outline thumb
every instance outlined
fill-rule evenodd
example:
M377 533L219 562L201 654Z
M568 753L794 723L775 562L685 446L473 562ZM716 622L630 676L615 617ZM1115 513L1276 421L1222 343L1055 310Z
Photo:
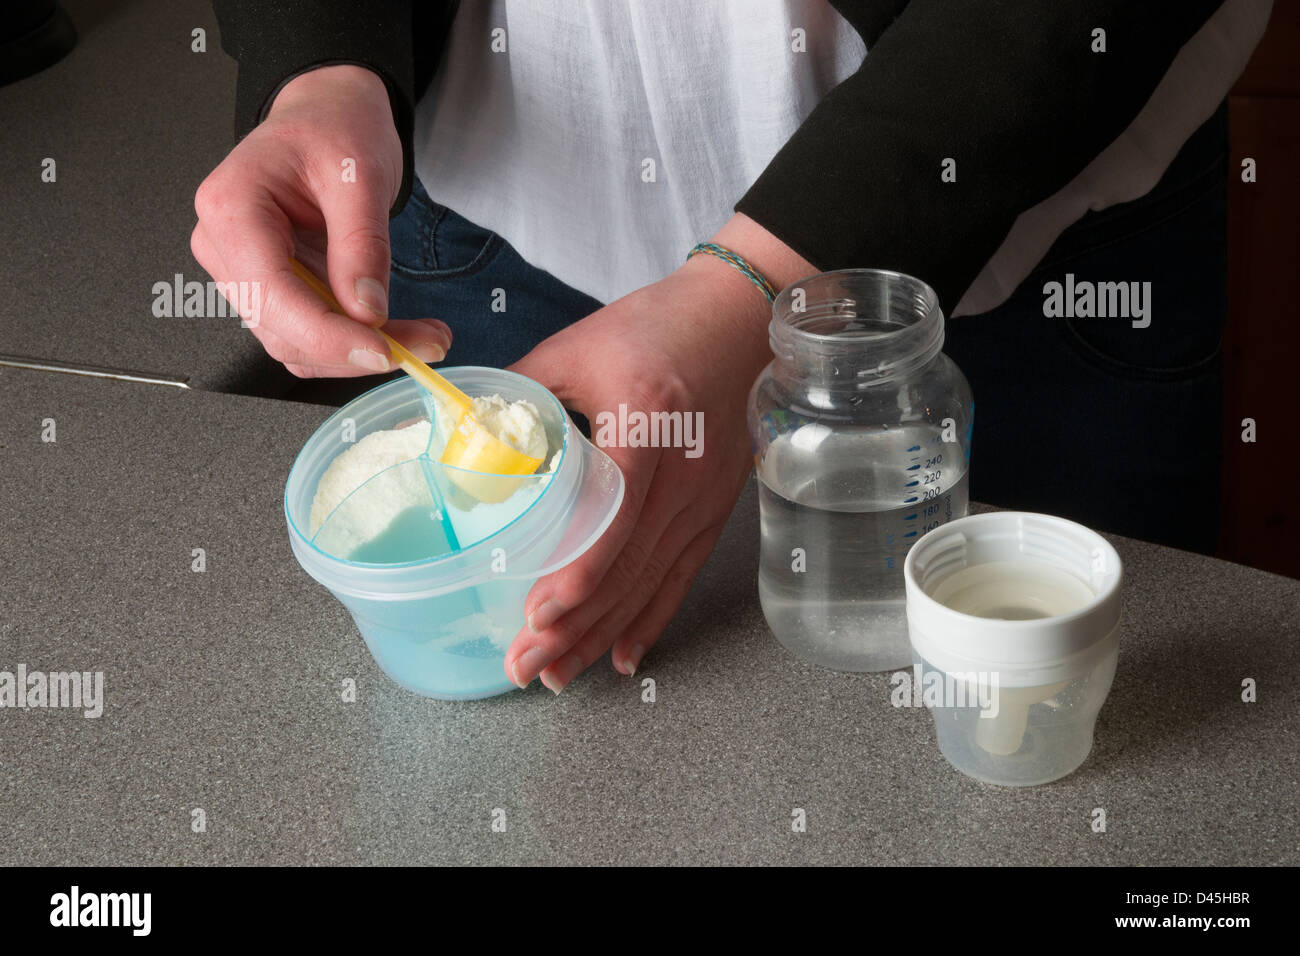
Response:
M388 296L391 259L388 226L388 212L392 201L378 174L365 174L358 163L356 181L338 182L319 199L327 230L327 268L330 287L349 316L371 326L379 326L388 316Z

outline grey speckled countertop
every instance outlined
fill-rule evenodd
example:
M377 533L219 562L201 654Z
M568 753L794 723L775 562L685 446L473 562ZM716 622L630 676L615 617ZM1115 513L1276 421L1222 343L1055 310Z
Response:
M756 597L757 507L751 486L686 605L633 683L602 661L557 698L541 687L475 703L441 703L404 692L378 672L344 609L296 566L280 511L283 483L295 453L330 410L317 406L0 368L0 669L104 671L106 707L98 720L65 710L0 710L0 842L10 863L890 863L1295 864L1299 862L1296 790L1300 581L1116 537L1128 579L1119 671L1086 765L1059 783L1024 791L993 788L957 775L939 755L927 713L890 707L888 675L852 676L821 671L788 657L765 628ZM358 682L359 701L344 704L339 686L349 676ZM1245 677L1258 681L1258 703L1239 700ZM791 810L807 810L807 833L791 833ZM191 548L206 549L207 572L191 571ZM657 702L642 703L641 677L655 679ZM1091 832L1090 813L1105 808L1107 832ZM57 443L39 440L46 418L55 420ZM195 807L205 811L206 833L192 829ZM495 809L505 811L505 833L491 828Z
M234 145L235 62L222 51L211 3L204 0L62 0L78 32L78 45L67 57L44 72L0 88L0 207L4 212L0 254L6 280L0 302L0 359L114 368L146 375L186 380L198 388L280 396L297 384L235 319L220 317L154 317L155 284L209 279L190 254L189 237L197 219L193 206L195 188ZM205 52L192 51L192 30L205 30ZM55 160L55 182L42 181L43 161Z

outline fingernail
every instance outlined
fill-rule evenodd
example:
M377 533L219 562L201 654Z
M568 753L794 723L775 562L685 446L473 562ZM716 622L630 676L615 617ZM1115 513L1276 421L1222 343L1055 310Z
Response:
M445 358L446 354L445 349L434 343L421 342L416 344L411 347L411 352L426 363L433 363L440 362Z
M644 647L640 645L635 645L630 651L625 661L625 665L628 670L628 676L634 676L645 651Z
M384 287L378 280L368 277L361 277L356 280L354 287L356 299L364 306L381 317L387 318L388 304L388 296Z
M533 633L540 633L552 626L568 609L556 599L552 598L547 600L529 615L528 624Z
M583 664L579 658L572 654L564 657L550 667L543 673L541 678L544 685L557 695L566 687L581 670Z
M358 367L377 372L382 372L390 370L390 362L389 357L370 349L354 349L349 352L348 361Z
M522 688L526 687L550 661L542 648L534 647L526 651L516 659L512 667L512 677L515 684Z
M440 323L434 320L413 320L420 322L425 328L430 333L436 337L438 343L442 346L445 352L450 348L452 338L450 332Z

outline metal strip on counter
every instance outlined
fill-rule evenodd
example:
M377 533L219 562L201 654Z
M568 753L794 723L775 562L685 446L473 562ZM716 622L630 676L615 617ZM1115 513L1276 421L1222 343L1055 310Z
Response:
M79 375L148 384L168 386L190 390L187 378L171 378L140 372L91 366L76 366L9 355L0 353L0 366L4 366L32 370Z

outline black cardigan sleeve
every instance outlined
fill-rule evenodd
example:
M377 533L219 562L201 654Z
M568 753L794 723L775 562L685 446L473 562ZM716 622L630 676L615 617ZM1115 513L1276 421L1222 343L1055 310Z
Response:
M934 287L949 312L1005 238L1017 216L1065 186L1132 122L1183 45L1220 6L1220 0L836 0L835 6L862 36L869 51L860 69L823 99L736 206L820 269L869 267L894 269L920 277ZM956 161L956 182L941 182L941 165L947 157ZM1105 52L1093 52L1093 29L1105 30Z
M241 138L261 122L276 93L289 79L317 66L351 63L370 68L384 80L403 149L403 184L390 214L397 215L409 195L413 180L412 139L416 99L432 75L454 13L455 1L436 3L423 0L214 0L213 7L219 24L223 49L238 62L235 128ZM412 46L418 36L418 50Z

